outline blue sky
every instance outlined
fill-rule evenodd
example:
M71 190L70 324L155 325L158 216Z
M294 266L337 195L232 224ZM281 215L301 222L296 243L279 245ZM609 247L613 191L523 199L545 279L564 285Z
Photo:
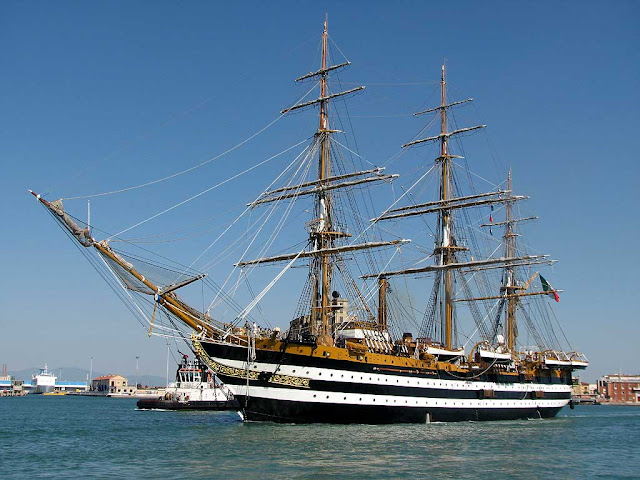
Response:
M559 260L549 281L565 291L556 312L573 346L585 352L593 364L583 377L591 379L608 372L638 373L639 308L633 299L639 286L636 274L640 267L634 241L639 234L636 204L639 170L637 159L640 62L637 2L271 2L245 2L234 5L217 2L4 2L0 6L0 112L0 154L2 159L3 221L0 333L0 361L15 370L48 363L53 367L88 367L92 355L95 370L131 372L139 354L141 373L165 375L165 342L148 336L27 193L27 189L48 193L49 199L109 191L169 175L219 154L261 129L304 92L292 79L317 68L319 38L325 13L329 13L330 37L353 64L341 77L347 83L368 85L349 105L360 154L383 165L422 125L406 114L438 101L434 91L443 57L447 59L451 99L476 98L469 119L489 125L486 133L474 140L479 148L477 171L498 183L512 166L516 188L531 197L526 210L542 218L532 230L531 244ZM287 117L237 151L192 174L133 193L92 199L92 222L109 232L120 230L310 136L317 122L311 113ZM221 190L220 196L205 196L167 220L182 225L232 209L263 187L266 171ZM67 203L82 215L85 201ZM145 233L165 227L151 223ZM194 252L211 241L207 236Z

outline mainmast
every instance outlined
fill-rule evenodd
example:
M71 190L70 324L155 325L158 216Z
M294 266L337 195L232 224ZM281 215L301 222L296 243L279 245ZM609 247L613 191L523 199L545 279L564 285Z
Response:
M416 116L437 111L440 116L440 134L407 142L403 147L410 147L438 141L440 148L439 156L434 160L439 167L439 200L390 209L372 221L388 220L433 213L438 215L437 232L434 248L435 264L365 275L364 278L384 276L406 275L433 272L437 274L432 297L430 311L434 313L438 312L440 321L440 342L445 350L454 350L455 314L455 302L481 300L469 298L456 299L454 282L456 271L460 272L484 270L495 268L505 268L504 291L499 298L506 297L508 308L506 312L509 348L513 348L517 332L515 314L519 294L514 274L516 267L553 262L543 255L532 255L516 256L515 237L512 226L515 222L529 219L513 219L511 215L512 204L529 197L512 195L510 179L508 189L465 196L454 196L453 185L453 159L459 157L450 153L449 142L450 137L471 132L485 127L485 124L448 131L448 109L472 101L471 99L447 103L446 64L441 69L441 102L439 106L416 113ZM507 230L505 237L506 251L504 257L466 260L461 258L458 252L467 251L466 247L458 245L454 233L454 213L458 210L495 204L506 204L508 214L506 222ZM434 323L437 317L433 317Z
M518 289L515 278L515 267L508 264L505 268L505 278L504 287L507 298L506 320L505 324L506 328L506 336L507 346L510 352L514 352L517 334L516 311L516 307L518 299L516 294ZM512 201L505 202L506 217L505 219L506 225L504 237L505 249L505 253L507 257L514 257L516 249L515 243L517 235L513 230ZM511 170L509 170L507 188L511 192Z

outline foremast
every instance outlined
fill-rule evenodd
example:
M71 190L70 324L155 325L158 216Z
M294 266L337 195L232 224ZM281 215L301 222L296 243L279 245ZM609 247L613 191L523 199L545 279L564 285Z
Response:
M318 229L310 232L312 241L321 252L319 256L319 265L314 265L317 274L314 273L315 278L321 278L319 309L320 317L320 329L319 342L325 345L333 345L333 339L328 330L329 326L328 318L329 300L332 270L328 255L325 250L333 246L332 236L341 235L341 232L333 232L331 212L331 196L329 192L322 191L317 195L316 206L316 215L320 220ZM319 169L319 179L321 184L331 176L331 164L329 156L330 148L330 136L332 132L329 128L327 98L327 24L329 20L325 19L322 37L322 67L320 77L320 102L319 125L316 135L320 138ZM315 314L318 310L317 296L311 300L314 303L311 307L312 324L315 324Z
M358 244L339 244L337 240L348 238L350 234L341 230L340 223L335 217L333 191L339 189L372 182L393 180L397 175L383 174L383 168L336 175L332 173L331 142L331 135L340 131L331 129L329 122L329 106L332 99L357 92L366 88L362 86L336 93L329 93L329 73L350 65L349 61L335 65L328 66L328 22L325 18L322 36L322 53L320 69L298 78L297 82L313 79L318 81L320 94L317 99L297 104L280 112L285 114L299 109L319 105L319 123L314 138L318 153L317 179L299 184L279 188L263 193L253 202L248 205L252 207L262 204L296 198L305 195L312 195L314 199L314 219L306 223L309 236L309 250L250 260L242 260L235 265L241 267L301 258L310 258L309 275L311 295L309 309L309 329L319 345L333 346L334 342L331 320L334 310L331 299L335 257L345 252L402 244L409 240L400 240L376 242L366 242ZM357 296L363 303L365 310L369 311L360 292L353 282Z

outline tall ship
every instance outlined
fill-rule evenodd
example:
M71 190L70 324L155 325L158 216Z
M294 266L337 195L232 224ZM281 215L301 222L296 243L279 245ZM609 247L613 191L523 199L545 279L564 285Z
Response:
M330 63L326 21L321 38L321 67L296 79L317 86L317 98L301 100L281 112L285 117L310 108L318 111L318 126L307 146L245 209L256 214L249 223L267 236L262 242L251 230L239 259L230 269L240 273L238 278L264 278L268 267L277 272L244 304L237 303L228 282L208 284L217 292L211 305L224 304L235 309L232 319L219 317L212 308L198 308L177 291L193 283L211 281L201 273L117 250L109 239L94 239L90 226L66 212L62 200L50 201L32 192L120 296L131 302L133 312L158 334L180 336L189 342L193 351L229 388L239 405L239 414L245 421L355 423L380 423L499 420L553 417L570 402L572 371L588 367L585 355L562 346L551 307L559 293L537 270L554 263L547 255L529 253L520 236L521 225L536 218L520 216L519 206L527 197L513 193L511 172L504 172L504 183L489 191L463 190L463 180L469 177L459 141L485 125L451 128L452 111L472 100L448 101L445 65L440 71L439 104L415 115L432 117L422 132L433 126L438 130L402 145L419 156L419 178L382 211L371 212L380 191L399 178L380 167L356 169L358 156L340 137L345 121L333 125L336 103L365 89L360 87L332 91L330 79L350 62ZM286 275L297 275L298 293L277 301L291 312L289 318L271 318L262 323L254 314L270 291ZM285 230L284 221L304 215L303 228ZM301 241L287 252L278 239L292 240ZM436 149L433 156L423 154L430 145ZM277 222L271 229L263 218ZM291 214L298 201L304 206Z

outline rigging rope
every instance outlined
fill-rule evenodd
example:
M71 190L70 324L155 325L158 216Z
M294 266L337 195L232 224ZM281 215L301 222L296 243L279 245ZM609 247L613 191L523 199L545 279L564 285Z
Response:
M245 318L257 304L293 264L298 259L300 255L304 253L307 247L307 244L282 270L260 293L238 316L235 320L238 322Z
M105 196L121 193L142 188L162 182L182 175L197 169L234 151L250 141L265 131L287 114L285 113L280 115L270 122L265 126L250 136L234 146L223 152L209 159L204 161L199 164L171 175L145 183L116 190L94 194L80 196L66 197L62 199L64 200L84 199ZM295 102L297 103L301 101L311 93L315 87L315 85Z
M150 217L129 227L114 235L111 237L117 237L126 232L131 230L183 205L237 178L255 169L272 160L278 156L294 148L307 141L309 139L306 139L293 146L257 164L252 166L237 174L201 192ZM112 240L109 237L108 241Z

